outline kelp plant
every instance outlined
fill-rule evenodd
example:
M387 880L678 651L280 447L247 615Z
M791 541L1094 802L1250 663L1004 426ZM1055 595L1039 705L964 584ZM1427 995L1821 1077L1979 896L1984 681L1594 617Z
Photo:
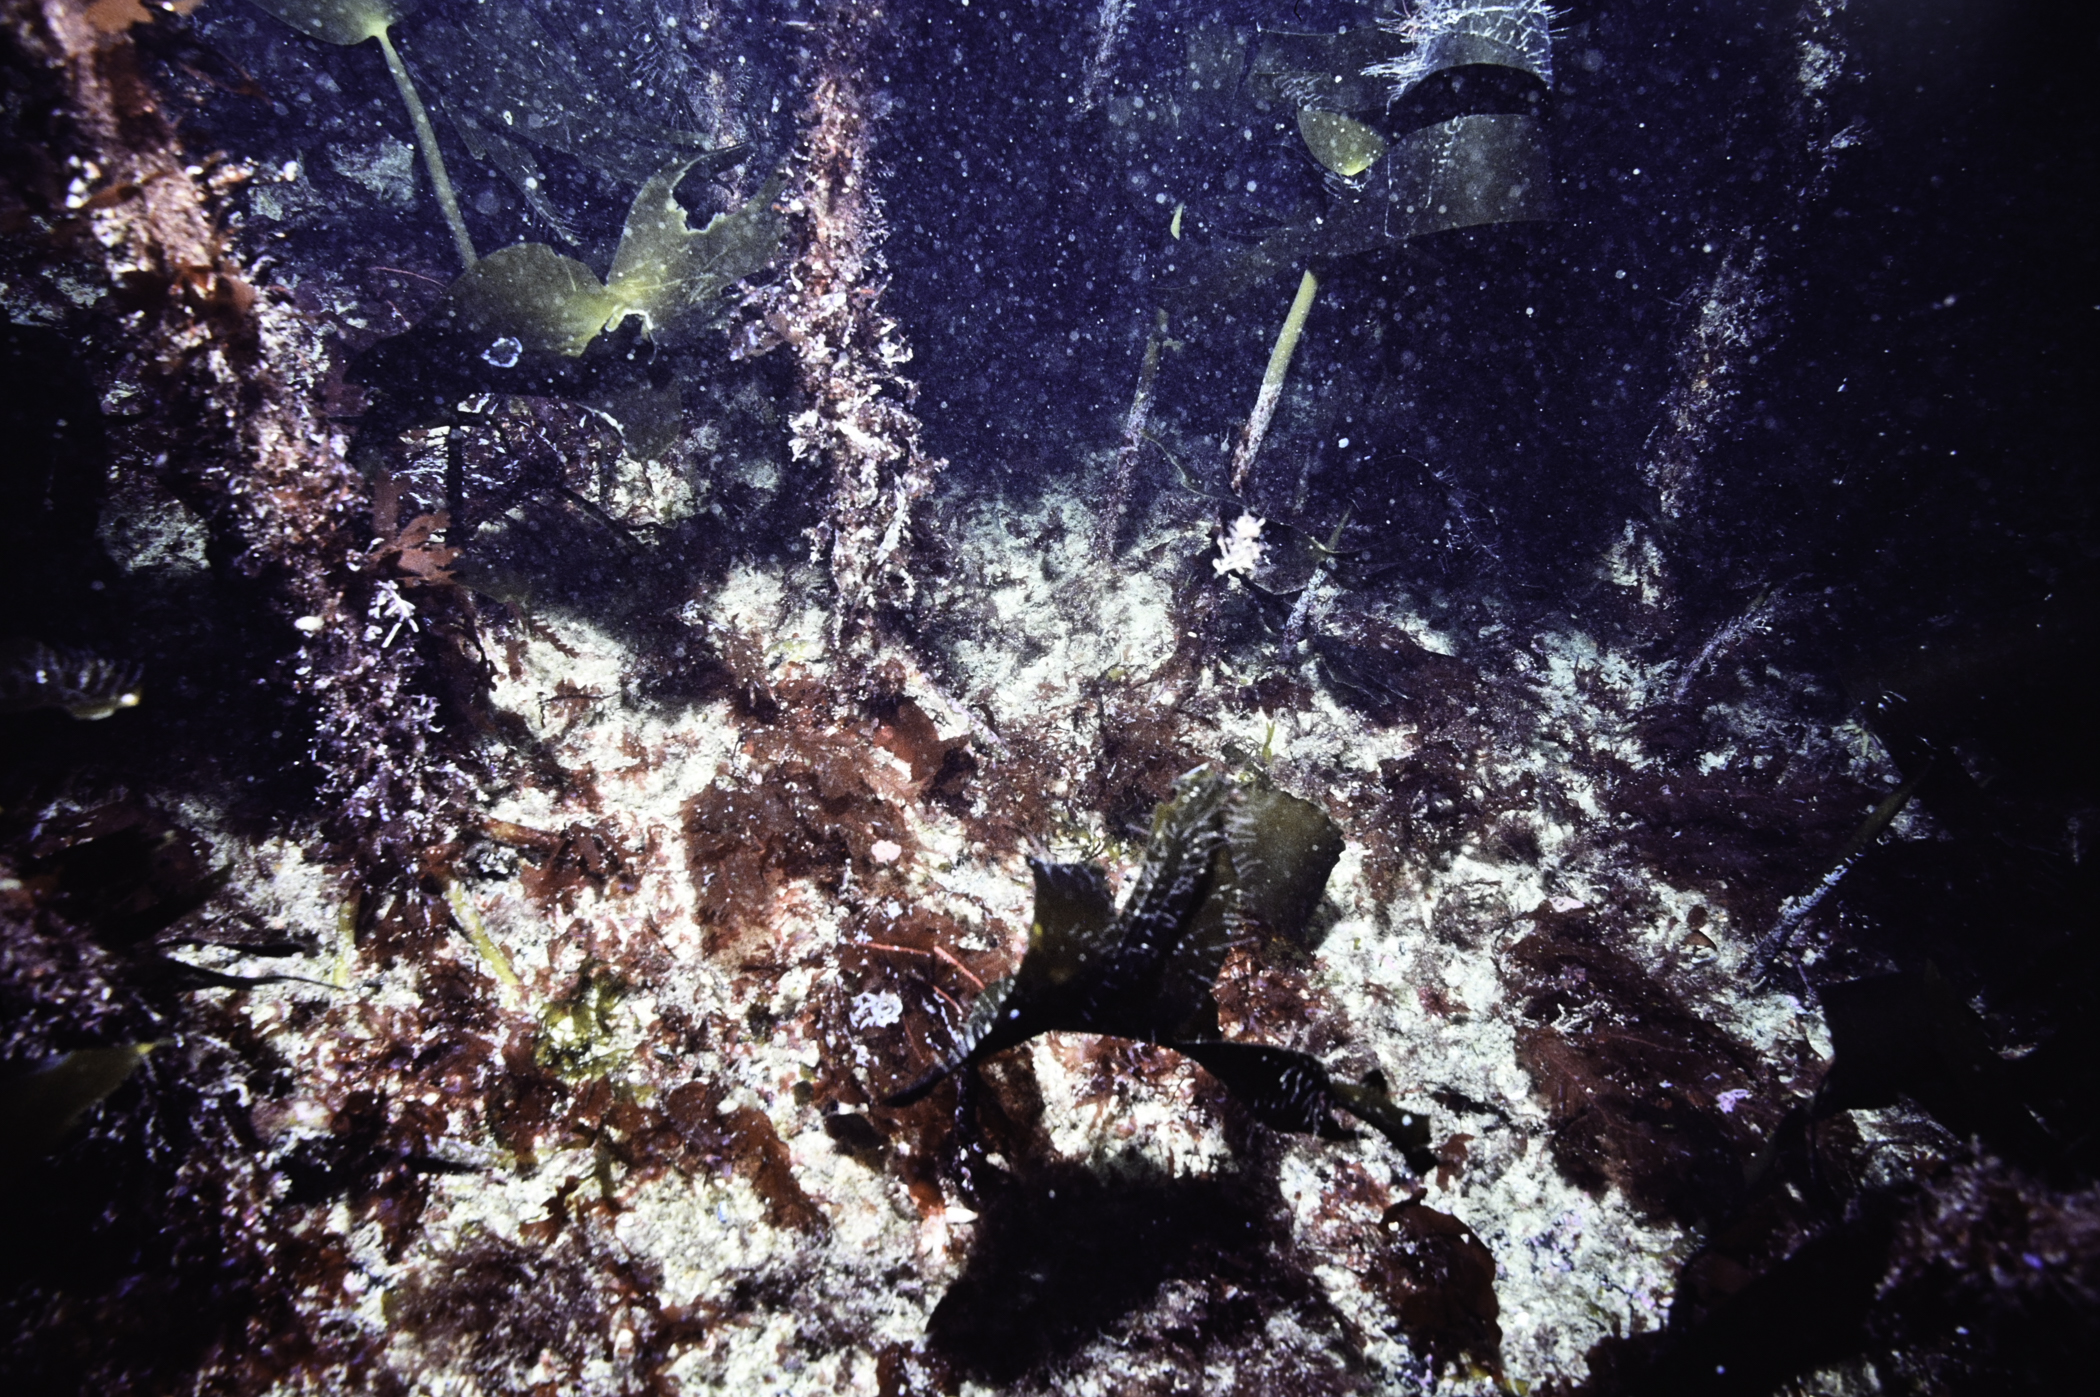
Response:
M252 0L258 7L313 38L333 45L352 46L376 38L410 115L415 134L439 202L465 265L471 269L477 260L426 109L405 66L387 31L419 6L422 0Z
M1427 1116L1398 1107L1375 1070L1360 1084L1335 1081L1317 1060L1302 1052L1222 1038L1212 987L1230 952L1268 937L1299 938L1313 916L1344 845L1340 831L1317 805L1275 789L1259 771L1229 772L1205 765L1178 778L1172 799L1157 807L1142 867L1125 907L1118 914L1099 864L1033 861L1035 912L1027 949L1016 972L989 985L973 1007L952 1054L888 1101L893 1107L913 1104L952 1074L1048 1031L1086 1032L1157 1044L1188 1056L1210 1071L1258 1120L1272 1128L1336 1139L1355 1138L1332 1114L1343 1109L1388 1137L1418 1174L1431 1165Z
M1415 238L1467 228L1543 220L1554 214L1551 173L1538 107L1552 78L1552 7L1544 0L1424 0L1409 10L1342 33L1263 32L1250 62L1243 59L1241 41L1218 26L1201 26L1189 35L1188 69L1232 97L1191 100L1187 126L1221 122L1228 131L1253 111L1293 107L1306 155L1322 170L1327 199L1248 246L1222 240L1167 297L1170 313L1151 334L1148 358L1173 326L1183 335L1253 291L1298 273L1297 290L1276 340L1253 408L1231 447L1227 467L1232 493L1244 497L1325 269L1343 260L1402 247ZM1141 383L1125 437L1142 432L1151 388ZM1177 209L1170 231L1180 241L1184 215Z
M676 391L603 384L576 365L599 334L637 316L642 335L661 346L695 330L693 314L723 289L767 265L785 231L772 206L782 186L778 178L747 203L693 230L674 191L697 168L713 174L743 159L743 146L698 150L705 138L642 121L593 89L582 58L554 43L536 19L503 6L479 6L478 28L434 22L417 38L426 59L438 63L448 112L473 150L519 184L535 211L561 235L574 240L559 212L537 195L537 168L521 147L491 135L488 120L524 114L528 138L585 159L618 180L641 180L605 281L588 266L541 243L519 243L478 259L471 243L426 110L387 31L419 6L421 0L254 0L259 7L317 40L345 46L377 39L412 118L426 164L466 266L430 314L410 332L375 347L352 374L361 381L415 384L411 399L392 410L414 416L449 390L468 385L575 398L614 417L635 456L657 454L674 428Z
M1274 233L1250 254L1254 265L1289 266L1315 257L1334 258L1390 247L1439 231L1541 219L1552 214L1550 175L1537 106L1551 77L1551 8L1541 0L1426 0L1404 16L1382 19L1378 28L1327 35L1266 34L1255 56L1247 85L1258 96L1296 106L1299 131L1309 154L1328 174L1329 205L1318 218ZM1425 102L1433 79L1448 79L1438 103ZM1445 104L1459 108L1458 114L1417 126Z
M701 152L707 174L741 160L744 149L732 144L710 151L708 137L668 126L635 97L672 87L679 49L654 11L627 0L599 0L548 9L511 0L475 0L421 24L403 41L411 65L438 89L438 103L474 157L492 166L515 188L536 216L571 246L580 242L566 215L550 200L533 147L558 152L587 166L624 191L647 181L679 154Z
M782 185L777 177L747 202L694 230L674 191L708 154L679 157L644 184L631 206L608 276L602 281L589 266L542 243L522 243L493 252L452 283L424 320L408 333L377 346L355 373L411 383L421 392L442 394L448 386L468 385L581 400L616 421L634 457L656 456L676 425L676 381L657 389L621 381L622 369L607 380L581 362L595 340L635 316L645 337L660 348L687 342L708 322L699 315L721 292L770 263L784 235L784 223L773 206Z
M781 223L770 207L780 188L776 181L732 213L718 214L703 229L693 230L673 191L704 155L677 160L650 179L634 199L607 278L602 283L587 265L540 243L522 243L494 252L453 283L417 332L465 340L491 366L510 369L526 358L579 357L599 334L635 314L649 338L661 342L680 331L687 316L735 281L762 268L771 258L781 237Z

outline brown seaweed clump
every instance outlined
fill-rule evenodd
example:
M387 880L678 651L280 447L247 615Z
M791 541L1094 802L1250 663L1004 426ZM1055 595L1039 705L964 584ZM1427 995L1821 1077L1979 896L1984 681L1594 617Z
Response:
M1595 1193L1616 1185L1642 1211L1688 1224L1730 1214L1745 1197L1745 1173L1776 1123L1785 1098L1770 1063L1699 1016L1628 957L1599 943L1598 932L1581 913L1555 914L1543 907L1535 917L1537 929L1510 948L1507 959L1514 981L1525 996L1516 1052L1548 1105L1551 1148L1564 1176Z
M1416 1202L1402 1202L1387 1209L1379 1224L1391 1241L1372 1260L1371 1282L1393 1311L1398 1322L1423 1357L1439 1370L1471 1359L1492 1368L1498 1366L1501 1337L1494 1257L1464 1221Z
M790 880L812 878L833 886L851 870L865 878L879 869L874 850L885 841L902 853L911 836L868 776L869 734L766 730L754 736L748 747L762 777L747 782L718 781L688 802L685 811L688 859L711 952L735 951L747 963L765 962L773 951L767 931L766 907Z

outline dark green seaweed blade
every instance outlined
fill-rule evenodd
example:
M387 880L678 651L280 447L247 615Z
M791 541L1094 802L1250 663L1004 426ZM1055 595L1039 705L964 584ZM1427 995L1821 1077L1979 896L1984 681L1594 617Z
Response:
M1033 1035L1024 1032L1018 1037L1008 1035L995 1043L1001 1025L1019 1022L1008 1016L1016 978L1009 976L993 981L979 997L952 1050L944 1059L905 1088L885 1098L883 1104L893 1107L907 1107L924 1098L938 1084L967 1063L973 1062Z
M1028 949L1014 975L987 990L975 1006L955 1061L980 1060L1045 1031L1095 1031L1091 1006L1119 948L1111 898L1104 872L1096 865L1051 863L1030 859L1037 893ZM1010 992L993 1005L993 991L1010 986Z
M1192 1039L1217 1036L1213 987L1227 957L1235 946L1253 946L1263 935L1300 939L1318 904L1344 843L1339 828L1315 804L1273 789L1258 777L1221 779L1226 798L1217 806L1217 820L1229 856L1211 893L1187 915L1162 969L1154 1010L1154 1037Z
M1272 1046L1237 1042L1185 1042L1170 1045L1206 1068L1263 1124L1282 1131L1314 1134L1327 1139L1354 1139L1354 1134L1335 1122L1332 1112L1337 1103L1327 1070L1310 1055Z
M1335 1104L1374 1128L1400 1151L1412 1170L1418 1175L1426 1173L1436 1163L1430 1147L1430 1124L1425 1114L1403 1108L1391 1099L1380 1074L1373 1072L1359 1086L1337 1081L1330 1084Z
M1185 919L1174 942L1161 961L1148 1011L1148 1039L1162 1042L1178 1038L1211 1038L1217 1036L1217 1007L1212 989L1231 949L1245 940L1229 910L1233 897L1230 861L1222 847L1215 854L1211 890Z
M1098 865L1048 862L1029 859L1035 887L1034 913L1029 945L1018 978L1024 991L1036 993L1070 983L1091 965L1097 965L1113 947L1114 906L1104 871Z
M1115 947L1114 908L1105 873L1098 865L1029 860L1035 883L1035 905L1028 949L1015 975L993 982L977 1000L954 1048L943 1061L884 1102L893 1107L911 1106L957 1069L1046 1031L1090 1028L1080 1007Z
M1261 1123L1274 1129L1335 1139L1357 1138L1334 1119L1333 1111L1343 1109L1374 1128L1399 1150L1415 1174L1426 1173L1434 1164L1427 1116L1394 1103L1378 1073L1369 1074L1361 1086L1333 1080L1323 1065L1309 1055L1273 1046L1239 1042L1181 1042L1168 1045L1208 1069Z
M1225 907L1206 905L1229 890L1231 870L1223 833L1224 813L1237 794L1232 778L1204 766L1177 779L1174 799L1159 806L1136 886L1118 924L1119 940L1085 1006L1087 1031L1164 1042L1211 1004L1210 989L1227 950Z
M1192 895L1195 878L1201 874L1221 836L1224 811L1236 792L1231 777L1204 765L1176 778L1173 798L1156 807L1144 859L1124 914L1126 922L1142 919L1149 925L1180 921L1193 909Z
M1230 949L1258 932L1294 936L1313 912L1341 849L1341 834L1319 808L1258 782L1203 766L1178 779L1173 800L1160 804L1135 887L1121 917L1113 917L1105 875L1097 866L1031 861L1037 893L1029 947L1016 974L981 997L956 1048L943 1063L888 1100L894 1106L919 1100L950 1072L1043 1032L1080 1031L1177 1046L1213 1069L1229 1087L1250 1099L1259 1118L1280 1128L1332 1135L1339 1129L1326 1113L1334 1101L1324 1070L1313 1059L1280 1048L1219 1042L1214 982ZM1252 881L1234 872L1243 862Z

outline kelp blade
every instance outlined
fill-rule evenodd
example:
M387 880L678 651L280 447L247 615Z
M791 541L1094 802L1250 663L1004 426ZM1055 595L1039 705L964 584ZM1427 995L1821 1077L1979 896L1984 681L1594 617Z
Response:
M250 0L254 4L290 26L322 42L345 46L354 45L375 37L418 8L421 0Z
M533 213L564 242L575 247L581 241L569 217L548 198L543 187L545 180L539 165L527 147L480 124L448 94L441 94L439 101L444 112L474 157L494 167L517 190Z
M0 1168L9 1171L56 1148L87 1110L114 1092L131 1074L153 1045L146 1042L71 1051L49 1066L0 1086Z
M1552 25L1556 16L1548 0L1425 0L1409 14L1382 19L1379 23L1410 43L1407 49L1363 69L1365 77L1394 79L1388 98L1396 100L1437 72L1472 66L1508 67L1529 74L1543 84L1552 84Z
M1383 165L1389 171L1379 242L1486 224L1541 220L1552 216L1551 172L1539 120L1532 115L1491 113L1462 116L1412 132L1395 143L1391 156Z
M1268 102L1314 106L1334 112L1368 111L1385 105L1391 84L1371 71L1408 50L1408 40L1372 25L1338 34L1263 32L1247 75L1247 87L1252 94Z
M1326 1068L1308 1055L1267 1045L1223 1041L1178 1043L1173 1046L1209 1071L1264 1124L1283 1131L1314 1134L1331 1139L1354 1138L1334 1120L1331 1084Z
M1311 802L1264 785L1250 786L1227 816L1226 833L1234 864L1235 884L1234 916L1250 931L1290 940L1301 939L1345 846L1340 829L1326 813Z
M1013 1043L994 1044L993 1040L1004 1025L1012 1024L1005 1011L1013 998L1016 977L1006 976L990 983L975 1003L953 1049L944 1059L905 1088L885 1098L884 1105L896 1108L908 1107L923 1099L931 1090L961 1067ZM1024 1041L1029 1034L1024 1033L1013 1042Z
M1379 133L1367 125L1337 113L1304 107L1298 114L1297 121L1300 133L1310 153L1324 168L1345 179L1354 179L1370 169L1384 154L1388 144Z
M487 256L454 282L425 323L429 329L472 345L495 365L521 354L579 356L606 323L612 301L588 266L545 245L530 243L507 247ZM517 342L514 349L502 344L507 340Z
M1144 859L1123 917L1128 924L1143 922L1174 926L1191 914L1210 888L1209 862L1223 839L1223 813L1234 793L1230 777L1205 765L1176 778L1173 798L1156 807Z
M956 1043L941 1062L885 1101L892 1107L910 1106L959 1068L1041 1033L1067 1028L1088 1031L1092 1022L1090 997L1117 945L1118 926L1104 871L1095 864L1050 862L1030 859L1036 894L1028 947L1016 972L989 985L976 1001Z
M1381 1084L1368 1080L1360 1086L1344 1082L1330 1082L1330 1089L1336 1105L1373 1127L1401 1152L1415 1174L1426 1174L1435 1162L1430 1146L1431 1134L1428 1117L1424 1113L1403 1108L1395 1102Z
M1211 988L1229 950L1231 930L1228 915L1231 869L1224 838L1225 812L1237 793L1231 776L1203 766L1177 779L1174 798L1156 809L1153 830L1135 888L1120 920L1120 942L1091 998L1091 1031L1157 1042L1196 1031L1194 1022L1214 1016Z
M777 251L784 228L772 206L781 186L777 179L735 211L716 215L703 229L693 230L674 192L702 156L694 156L671 163L651 178L633 200L607 283L610 321L639 313L652 337L668 332L685 316L732 283L763 268Z

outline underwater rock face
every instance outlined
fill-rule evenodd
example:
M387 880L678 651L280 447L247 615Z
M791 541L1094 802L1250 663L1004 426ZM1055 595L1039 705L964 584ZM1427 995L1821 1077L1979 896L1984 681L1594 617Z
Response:
M0 1165L25 1206L0 1245L0 1371L10 1392L2039 1393L2072 1390L2094 1345L2100 1039L2090 829L2100 793L2084 684L2095 637L2084 342L2092 104L2041 7L1569 7L1514 0L1168 6L650 0L25 0L0 14L4 648L0 690Z

